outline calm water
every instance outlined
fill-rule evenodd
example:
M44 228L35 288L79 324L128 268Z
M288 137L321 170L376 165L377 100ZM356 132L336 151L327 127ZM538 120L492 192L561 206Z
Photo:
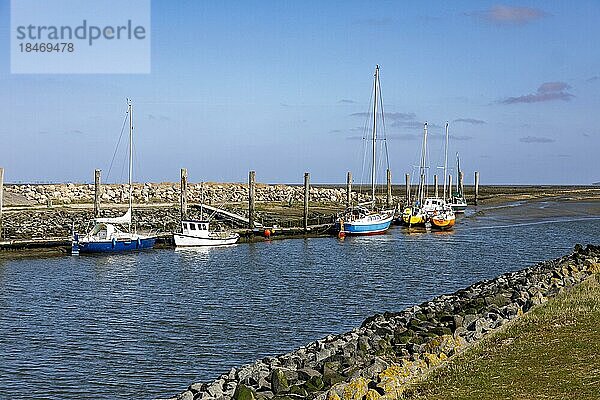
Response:
M360 324L363 319L376 312L397 311L440 294L454 291L476 281L521 268L538 261L563 255L577 243L598 243L599 219L513 225L490 219L462 221L450 234L421 233L409 234L398 226L382 237L348 238L344 242L333 238L277 241L201 251L157 250L138 254L95 257L84 256L41 259L0 260L0 398L107 399L135 397L145 399L174 395L195 381L211 379L230 368L269 355L279 354L331 333L340 333Z

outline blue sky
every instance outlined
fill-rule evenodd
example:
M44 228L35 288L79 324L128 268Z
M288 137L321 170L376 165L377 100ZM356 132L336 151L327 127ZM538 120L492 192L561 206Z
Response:
M596 41L600 34L600 1L555 2L419 1L309 1L301 2L261 1L152 1L152 58L150 74L15 75L10 73L9 41L10 1L0 0L0 165L5 167L7 181L91 181L94 168L108 169L121 128L126 96L133 98L136 115L136 181L177 181L180 167L187 167L191 181L246 181L248 169L256 169L259 182L301 182L304 171L311 172L312 182L328 183L343 182L349 169L360 182L363 146L360 140L364 118L353 114L368 112L375 63L380 65L392 174L398 184L418 161L422 123L428 120L431 134L430 158L433 166L441 162L443 122L450 121L451 155L459 150L467 184L472 182L473 171L479 170L484 184L585 184L600 181L600 167L596 157L600 143L600 126L596 117L600 108L600 52ZM111 171L110 181L122 178L120 163Z

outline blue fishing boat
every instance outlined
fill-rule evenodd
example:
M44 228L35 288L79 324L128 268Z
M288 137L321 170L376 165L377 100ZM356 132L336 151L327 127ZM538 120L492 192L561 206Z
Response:
M77 255L81 253L116 253L148 249L153 248L156 240L155 236L139 234L136 232L132 232L132 203L133 198L132 187L133 157L133 133L132 104L128 99L128 105L127 116L129 119L129 206L127 212L123 215L119 217L109 218L97 218L93 220L93 227L86 235L80 236L77 232L73 231L72 250L72 254Z
M376 196L377 158L377 141L382 139L377 138L378 118L378 107L381 107L380 118L383 122L383 106L380 89L379 70L379 65L377 65L375 70L373 95L374 97L372 115L372 126L371 143L372 147L371 170L371 201L368 203L369 207L364 204L349 207L336 219L336 227L341 237L347 234L352 235L371 235L382 234L386 232L394 218L395 210L376 209ZM385 143L385 131L383 137L383 143ZM383 128L386 124L381 123Z

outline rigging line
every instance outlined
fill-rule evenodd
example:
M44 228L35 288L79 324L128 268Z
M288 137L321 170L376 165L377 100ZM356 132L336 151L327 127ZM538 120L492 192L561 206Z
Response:
M361 172L361 177L359 189L359 198L361 194L362 196L362 191L364 183L364 177L366 161L367 153L367 147L368 143L367 138L367 132L371 114L369 112L365 119L363 123L362 136L363 148L362 152L363 154L363 158ZM373 101L373 93L369 100L369 110L371 110Z
M385 121L384 105L383 100L383 96L381 86L379 82L379 93L380 103L382 122L383 138L385 150L387 169L390 169L389 156L387 142L386 128Z
M125 166L127 163L125 160L122 165L121 176L120 174L119 181L122 182L123 180L124 170ZM125 154L126 159L128 158L127 154L129 150L129 142L126 147L126 156Z
M113 154L112 158L107 175L107 182L109 182L109 180L114 161L121 141L128 115L128 111L127 111L124 118L123 123L118 141Z

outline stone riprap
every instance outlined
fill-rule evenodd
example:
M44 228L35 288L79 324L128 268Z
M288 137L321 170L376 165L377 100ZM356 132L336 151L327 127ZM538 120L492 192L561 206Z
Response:
M39 204L63 204L94 203L94 184L71 184L43 184L5 185L5 191L22 196L27 200ZM212 204L243 202L248 202L248 185L232 183L193 183L188 185L188 202L200 202L203 197L205 203ZM135 203L170 203L179 202L180 191L179 184L171 183L145 183L143 184L134 184L133 194ZM259 202L274 202L303 201L304 191L303 186L257 184L255 200ZM310 192L311 201L318 202L345 202L345 189L335 188L311 187ZM128 199L128 185L101 185L101 203L126 203ZM367 199L364 195L360 199Z
M3 219L3 238L8 240L13 239L42 239L71 238L73 226L78 233L86 233L91 229L90 222L93 217L93 210L87 209L47 208L49 209L28 210L6 213ZM155 207L151 208L134 209L133 216L135 229L141 232L172 232L178 227L180 219L180 212L178 207ZM122 215L127 209L115 209L103 210L102 217L114 217ZM195 217L197 213L191 208L190 217Z
M523 270L504 274L492 280L483 281L449 295L443 295L432 300L397 313L386 313L367 318L360 327L339 335L331 335L288 354L265 358L252 364L232 369L211 382L191 384L188 389L172 399L183 400L223 400L227 399L246 400L262 399L291 400L304 399L337 400L363 399L367 400L400 398L408 384L465 347L564 290L581 282L594 273L600 272L600 247L589 245L585 248L577 245L573 254L555 260L544 262Z

